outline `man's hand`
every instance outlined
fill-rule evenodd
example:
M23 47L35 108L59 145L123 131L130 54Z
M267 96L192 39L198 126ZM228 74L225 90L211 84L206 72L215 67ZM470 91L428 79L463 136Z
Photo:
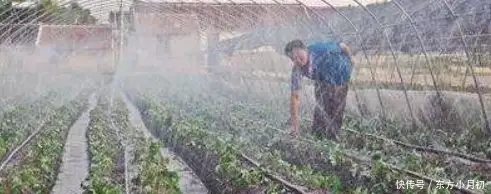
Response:
M300 135L300 131L298 129L294 129L296 128L292 125L292 120L290 117L287 121L287 128L288 126L287 130L290 136L297 137Z
M344 55L345 54L347 56L351 56L351 50L346 44L341 42L340 45L339 45Z
M300 132L296 130L295 131L292 127L292 129L290 129L289 135L295 138L299 137L300 136Z

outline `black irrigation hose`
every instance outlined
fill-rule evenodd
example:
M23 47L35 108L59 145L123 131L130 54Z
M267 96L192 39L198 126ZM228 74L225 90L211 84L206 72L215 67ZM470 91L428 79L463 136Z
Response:
M269 172L269 170L263 168L260 163L251 158L240 152L239 156L256 167L256 168L260 168L263 169L268 177L282 184L288 188L301 194L305 194L309 193L305 191L304 188L302 188L283 179L282 178L275 175L271 172Z
M38 124L38 126L25 140L7 155L6 156L2 161L1 165L0 166L0 171L4 170L5 168L10 162L16 154L37 136L41 131L52 115L46 115L40 124Z
M125 193L128 194L130 193L131 181L130 179L128 169L129 171L129 163L128 159L129 155L128 150L128 142L126 142L126 138L119 127L114 123L114 120L112 116L112 109L114 108L112 103L114 99L114 97L111 92L110 101L111 102L108 108L106 117L109 119L111 129L116 132L118 141L120 142L123 148L123 153L124 173L125 180L124 187Z
M457 186L450 183L440 181L430 177L418 173L410 170L403 169L399 167L386 163L382 161L377 161L379 162L386 167L392 170L394 170L412 177L415 178L421 179L431 184L431 183L435 182L440 182L441 184L453 189L461 191L465 193L476 194L482 194L481 192L477 192L466 188L461 188ZM354 160L361 164L362 164L371 168L373 165L372 161L355 156L352 155L342 151L339 152L342 154L346 157ZM311 140L304 138L299 139L313 144L317 144L318 146L318 143Z
M304 194L308 194L308 193L305 188L294 184L276 175L274 175L275 173L263 167L262 166L261 164L250 157L246 155L240 151L233 148L232 149L238 153L237 156L239 157L246 162L247 162L260 169L264 172L266 176L275 181L283 185L287 188L295 192L295 193ZM213 136L215 136L220 135L211 131L200 129L203 132L207 134Z
M382 161L377 161L385 166L390 169L407 175L411 177L420 179L425 181L431 184L432 183L441 182L441 184L453 189L461 191L465 193L476 194L482 194L481 192L477 192L466 188L461 188L457 186L450 183L444 182L439 181L435 179L410 170L403 169L399 167L386 163ZM360 164L367 166L371 168L374 165L371 161L352 155L342 151L339 151L342 155L355 161ZM299 137L295 141L301 141L309 143L315 145L321 145L320 143L306 138ZM248 157L242 154L239 154L242 158L259 167L260 167L260 164L252 160ZM204 132L213 135L213 132L205 130L201 130ZM294 188L297 192L301 192L303 190L300 188ZM281 133L288 135L288 132L286 132L276 129ZM281 178L276 180L277 181L283 180ZM270 177L275 175L269 174ZM295 187L299 186L292 185L291 185ZM288 186L286 185L282 183L283 185ZM275 177L278 178L280 177Z
M420 174L416 172L400 168L396 166L386 163L382 161L378 161L382 164L392 170L394 170L400 172L409 176L423 180L430 183L434 183L439 182L439 181L433 178ZM373 166L372 162L366 159L361 159L360 157L354 156L345 152L341 151L339 152L348 158L356 160L359 163L369 167ZM444 182L442 182L442 184L450 188L461 191L465 193L478 194L480 194L480 192L473 191L465 188L461 188L455 185ZM320 143L314 141L306 138L298 138L297 141L301 141L308 142L308 143L316 145L320 145ZM485 161L487 160L480 159L475 157L462 154L459 155L464 155L464 157L468 157L475 160L481 161ZM277 132L283 133L288 135L287 132L282 131L276 128L272 129L279 131ZM422 147L426 151L427 151L431 148L427 148ZM439 152L445 152L445 151L433 149ZM447 152L446 153L458 154L459 153Z
M396 140L395 140L372 134L364 133L351 129L345 129L346 131L365 136L375 139L382 140L386 142L394 143L394 144L407 148L417 150L417 151L428 152L436 154L441 154L459 157L473 162L480 163L490 163L491 165L491 160L479 158L471 155L459 153L451 151L440 150L438 149L427 147L420 146L406 143Z
M9 164L16 154L34 139L39 135L47 123L52 119L54 119L50 117L56 116L55 112L44 116L41 121L31 134L27 136L25 140L21 142L21 144L16 147L11 151L4 156L5 157L0 160L1 161L0 168L0 172L4 170L7 165ZM56 110L57 109L53 110L56 111Z

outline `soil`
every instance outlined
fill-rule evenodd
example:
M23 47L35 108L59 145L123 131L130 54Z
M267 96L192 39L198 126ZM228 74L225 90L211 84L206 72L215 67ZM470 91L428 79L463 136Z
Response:
M89 122L89 115L91 110L95 108L98 101L94 93L89 100L89 108L84 112L70 129L65 146L65 152L62 159L62 163L55 186L53 187L52 194L65 194L69 193L74 194L83 192L81 185L84 180L88 175L89 171L89 159L87 151L87 145L86 132Z

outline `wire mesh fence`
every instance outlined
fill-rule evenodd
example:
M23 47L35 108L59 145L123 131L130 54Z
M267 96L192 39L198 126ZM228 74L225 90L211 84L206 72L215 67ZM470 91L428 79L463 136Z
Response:
M320 41L338 41L346 43L352 52L354 66L347 96L342 138L337 142L314 143L309 133L314 109L318 106L314 92L314 81L305 80L301 95L302 136L308 140L297 140L313 147L322 143L342 148L345 153L369 157L375 156L403 176L379 178L375 173L368 176L374 185L360 183L371 192L392 193L396 180L410 177L429 182L440 180L451 181L452 188L461 192L484 192L484 187L471 191L456 187L457 182L477 179L489 183L490 136L491 48L491 2L483 0L397 0L378 2L351 0L349 6L338 6L336 1L274 1L268 2L226 0L181 2L163 1L117 1L83 0L76 3L69 1L40 1L44 3L23 6L4 0L0 12L0 66L2 74L1 95L4 105L16 96L30 92L36 81L25 82L13 80L12 75L31 74L38 76L52 76L51 82L41 83L57 85L55 75L86 75L99 80L99 74L110 74L130 99L142 110L156 103L163 106L176 118L183 120L187 118L202 119L211 124L206 132L230 141L232 145L242 146L241 151L264 163L273 164L258 153L279 151L282 159L296 165L311 165L317 172L328 173L335 170L317 165L328 165L321 155L303 155L299 148L279 140L289 132L292 62L284 53L285 44L294 39L301 39L309 45ZM358 175L364 171L357 169L358 176L335 173L343 182L343 188L350 188L349 180L365 181ZM180 149L183 145L176 145L176 141L187 140L184 136L172 136L162 141ZM212 167L195 161L196 156L189 156L193 170ZM291 182L307 184L292 175L286 175ZM300 146L303 151L321 153L325 151ZM166 130L154 133L170 135L178 132ZM143 122L156 122L145 120L156 117L148 114ZM391 148L395 141L399 145L404 148ZM150 130L161 130L153 124ZM218 190L228 188L214 185ZM295 156L284 154L290 150ZM469 154L464 156L455 153Z

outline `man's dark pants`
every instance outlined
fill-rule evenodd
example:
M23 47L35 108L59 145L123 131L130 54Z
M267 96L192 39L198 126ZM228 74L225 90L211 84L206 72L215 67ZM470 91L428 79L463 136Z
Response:
M312 132L316 135L336 140L341 130L342 122L344 116L344 112L346 104L346 100L348 91L348 85L337 85L316 81L315 86L315 90L316 106L314 114L314 119L312 125Z

